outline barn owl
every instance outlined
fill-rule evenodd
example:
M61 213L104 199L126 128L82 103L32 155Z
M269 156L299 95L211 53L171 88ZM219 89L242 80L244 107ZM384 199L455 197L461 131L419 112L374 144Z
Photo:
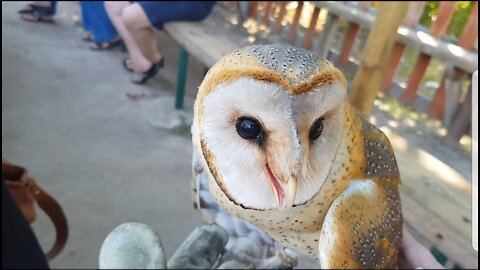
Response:
M210 191L217 202L230 213L255 225L286 246L305 252L318 259L322 268L387 268L395 266L402 237L402 215L398 188L400 179L394 155L388 140L382 132L370 123L347 102L346 80L339 70L313 52L284 45L256 45L244 48L225 56L211 68L200 85L195 104L192 137L194 150L206 172Z

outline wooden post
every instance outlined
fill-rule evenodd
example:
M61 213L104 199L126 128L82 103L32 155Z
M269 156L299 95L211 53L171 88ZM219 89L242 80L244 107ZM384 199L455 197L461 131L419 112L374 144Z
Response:
M337 66L341 68L346 66L348 64L349 58L350 55L355 43L355 40L360 29L359 25L352 22L349 22L349 26L345 36L337 65ZM362 12L366 12L370 6L370 1L366 1L364 2L360 2L359 5L358 9Z
M381 89L384 94L388 94L389 91L392 84L393 80L397 67L398 66L400 62L405 48L405 44L398 42L396 42L393 49L389 59L383 79Z
M306 34L304 41L303 48L308 49L310 49L312 44L313 36L315 32L315 29L319 14L320 10L318 7L315 7L313 12L312 15L309 27Z
M258 1L252 1L250 2L249 11L249 16L255 20L256 22L257 18L258 5Z
M350 22L349 25L347 32L346 32L342 48L340 53L339 58L337 65L340 68L344 67L347 65L351 51L353 48L354 43L358 32L360 28L357 24Z
M302 12L303 6L303 1L299 1L298 4L294 17L292 24L291 23L288 39L292 44L296 38L297 31L300 17Z
M476 2L468 21L463 30L462 34L459 39L458 45L467 50L471 50L473 47L476 39L478 35L478 4ZM433 117L440 119L444 116L446 100L445 87L445 74L441 85L437 91L428 109L428 114ZM456 72L461 72L457 70Z
M468 130L468 128L472 121L472 93L471 88L468 92L466 99L459 107L449 126L448 127L448 132L445 138L446 142L458 142L461 138L464 133Z
M397 34L397 30L401 23L406 13L408 6L408 2L381 2L375 22L368 37L367 42L362 57L361 64L353 82L351 102L357 109L366 115L369 115L373 106L373 103L382 83L382 78L388 59L386 56L389 56L393 47Z
M445 101L445 76L444 76L439 87L436 92L434 97L430 104L430 105L427 111L428 115L434 118L441 120L443 115L444 115Z
M381 89L383 93L388 94L397 68L400 62L405 48L405 44L396 41L385 72ZM410 28L414 28L418 22L423 11L426 1L420 1L416 2L410 2L408 10L403 22L403 26Z
M470 51L473 47L474 43L478 36L478 2L476 2L473 9L468 21L464 28L462 35L459 39L458 44L460 46Z
M407 87L402 95L401 100L407 104L411 104L415 101L420 84L427 69L430 62L431 57L429 55L421 53L407 83ZM441 37L446 31L451 20L455 10L455 6L456 2L448 2L442 1L440 5L439 11L437 16L437 20L433 23L430 30L430 34L435 37Z
M327 58L329 50L335 35L337 26L337 22L339 19L339 17L331 13L329 13L327 17L327 20L324 26L324 27L320 33L319 39L320 43L318 49L319 54L323 57Z
M431 60L431 56L426 54L421 53L411 73L408 81L407 86L400 99L407 104L411 104L415 101L417 94L418 89Z
M263 19L263 23L267 25L269 28L270 24L270 10L272 6L272 2L271 1L267 1L267 3L264 7L263 12L264 10Z
M442 36L446 31L453 16L455 10L455 6L456 2L452 1L453 2L441 2L437 16L436 22L432 23L432 25L430 31L431 35L438 37Z
M275 30L274 28L275 33L280 33L280 32L282 28L282 24L281 24L284 17L286 13L286 8L287 2L282 2L278 5L280 5L280 8L279 13L276 19L275 24Z

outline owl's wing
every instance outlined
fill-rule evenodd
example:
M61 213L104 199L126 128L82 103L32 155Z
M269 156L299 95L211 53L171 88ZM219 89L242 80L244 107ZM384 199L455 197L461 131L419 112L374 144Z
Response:
M380 268L395 268L402 237L402 218L399 195L397 187L398 179L374 178L362 180L353 180L341 195L337 197L330 207L325 218L319 240L319 257L322 268L365 268L369 269Z

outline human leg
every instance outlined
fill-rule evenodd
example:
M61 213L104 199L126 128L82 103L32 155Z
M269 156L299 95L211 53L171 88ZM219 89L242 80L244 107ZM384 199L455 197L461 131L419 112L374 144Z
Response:
M135 61L132 61L132 67L135 72L143 72L147 70L151 67L151 63L142 53L139 47L124 24L122 17L123 11L130 3L128 2L122 2L106 1L105 6L107 13L109 16L111 21L122 38L127 48L129 55L131 59L135 59Z
M160 62L162 58L162 56L157 47L157 42L155 34L155 30L149 20L146 14L142 8L138 3L134 3L126 8L125 9L122 15L123 22L130 33L135 42L139 47L142 53L150 62L152 64ZM132 63L135 63L136 59L132 58Z

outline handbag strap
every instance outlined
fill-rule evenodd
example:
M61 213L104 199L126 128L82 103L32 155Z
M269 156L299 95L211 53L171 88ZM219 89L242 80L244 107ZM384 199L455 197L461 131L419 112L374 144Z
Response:
M66 218L64 213L61 207L57 201L36 184L36 183L33 179L29 178L30 186L31 193L32 193L41 209L49 216L53 223L55 227L56 233L56 239L54 244L50 250L46 254L47 259L50 261L60 253L63 249L66 244L68 237L68 226Z
M68 237L68 225L66 217L59 203L39 186L33 178L28 175L27 171L24 167L13 164L6 160L2 159L2 175L9 184L17 182L27 190L37 202L40 207L49 217L53 222L56 232L56 237L55 242L51 249L46 254L46 256L49 261L56 257L63 249L66 244ZM16 181L8 181L10 180L18 180Z

